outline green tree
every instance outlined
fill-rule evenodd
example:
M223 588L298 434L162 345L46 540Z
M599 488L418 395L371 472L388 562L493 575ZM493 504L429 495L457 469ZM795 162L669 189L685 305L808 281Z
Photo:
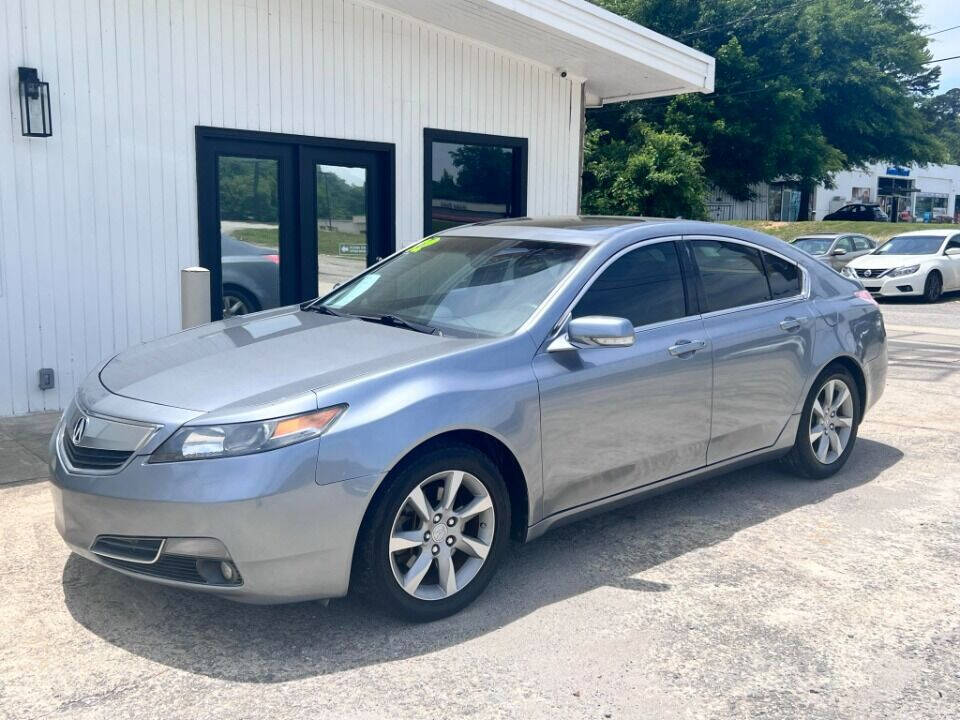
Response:
M585 139L585 158L582 205L583 211L589 213L658 216L684 216L690 218L705 217L704 197L706 192L701 153L686 136L676 132L658 130L637 119L622 137L615 137L608 131L597 129L588 132Z
M900 163L941 161L946 155L942 143L932 135L920 103L936 88L940 69L929 65L930 56L913 0L596 0L609 9L716 57L716 91L710 95L697 94L603 108L588 114L588 126L622 134L639 117L658 128L684 134L704 150L704 165L708 179L736 197L748 198L753 183L781 178L795 179L806 194L818 183L829 183L833 173L877 161Z
M931 125L932 131L945 147L948 161L952 163L960 164L960 88L954 88L942 94L929 99L923 104L923 111Z

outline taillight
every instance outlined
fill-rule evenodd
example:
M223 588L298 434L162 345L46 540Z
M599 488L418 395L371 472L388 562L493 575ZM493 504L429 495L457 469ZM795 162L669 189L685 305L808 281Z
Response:
M280 260L280 256L277 254L269 254L262 257L275 264L279 264Z
M856 297L870 302L875 305L880 305L868 290L862 289L855 292L854 295Z

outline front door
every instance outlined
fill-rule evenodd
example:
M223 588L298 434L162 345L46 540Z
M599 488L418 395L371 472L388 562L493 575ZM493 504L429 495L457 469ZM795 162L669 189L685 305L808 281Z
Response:
M630 347L598 347L537 354L533 365L540 386L545 516L704 466L710 432L711 350L702 322L687 297L677 242L669 240L644 244L621 255L603 270L575 305L571 316L602 315L628 318L635 327L635 344Z
M253 132L197 128L198 192L201 264L211 271L211 318L218 319L300 302L319 296L394 251L393 158L392 145Z

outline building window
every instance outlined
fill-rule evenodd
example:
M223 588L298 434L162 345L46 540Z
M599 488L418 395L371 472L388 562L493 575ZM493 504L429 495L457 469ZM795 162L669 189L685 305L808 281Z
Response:
M493 219L525 216L526 210L527 139L430 129L424 129L424 234L428 235L454 226Z
M915 215L918 220L925 222L949 222L948 209L948 195L944 194L926 193L918 193L915 197Z

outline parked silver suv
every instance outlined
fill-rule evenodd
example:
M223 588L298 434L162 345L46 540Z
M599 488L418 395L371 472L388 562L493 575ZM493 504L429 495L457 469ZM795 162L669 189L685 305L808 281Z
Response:
M778 456L803 477L824 478L840 470L850 457L862 417L883 391L887 363L884 326L877 305L860 286L786 243L748 230L705 223L585 217L557 220L520 219L451 229L397 253L317 301L218 322L129 349L107 362L84 382L51 440L56 526L74 552L132 576L252 602L278 602L340 596L353 589L409 619L430 620L461 610L481 593L508 547L508 538L530 541L557 524L691 479Z

